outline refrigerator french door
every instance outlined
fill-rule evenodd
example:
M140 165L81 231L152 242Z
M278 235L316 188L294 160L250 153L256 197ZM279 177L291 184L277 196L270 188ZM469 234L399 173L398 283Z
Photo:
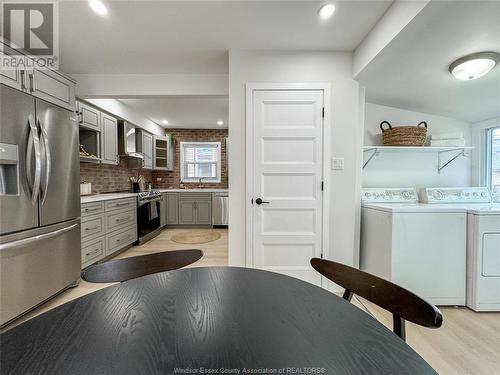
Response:
M0 326L42 303L79 279L81 261L80 240L80 228L78 126L73 113L0 84Z

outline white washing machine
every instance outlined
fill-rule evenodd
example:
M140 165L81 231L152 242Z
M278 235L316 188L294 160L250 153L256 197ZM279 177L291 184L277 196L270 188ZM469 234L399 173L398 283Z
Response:
M468 307L476 311L500 311L500 203L490 203L491 199L490 194L487 188L437 188L425 189L421 197L430 203L441 202L444 197L448 196L448 200L454 200L454 206L466 207L467 211L467 272L466 303ZM466 201L466 204L460 203Z
M419 204L416 190L412 188L395 189L391 188L362 189L362 208L360 265L361 269L387 279L412 291L418 295L437 305L465 305L466 295L466 228L467 214L465 208L447 204ZM441 202L447 202L445 197Z

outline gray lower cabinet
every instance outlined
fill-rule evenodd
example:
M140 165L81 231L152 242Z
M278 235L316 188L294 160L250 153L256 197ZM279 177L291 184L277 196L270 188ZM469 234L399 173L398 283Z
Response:
M81 214L82 218L81 231L81 239L82 269L107 257L129 245L137 240L137 221L136 198L126 198L87 203L81 204Z
M211 193L179 193L178 204L179 209L178 220L179 225L211 225Z
M162 228L166 226L167 222L167 193L162 193L161 197L160 206L160 227Z
M192 225L196 224L196 202L193 200L183 200L182 197L179 201L179 225Z
M166 201L167 208L166 210L167 214L166 223L167 221L167 226L170 225L175 225L179 224L178 205L178 193L166 193Z
M203 225L211 225L212 223L211 202L211 200L207 201L203 201L196 202L196 224Z

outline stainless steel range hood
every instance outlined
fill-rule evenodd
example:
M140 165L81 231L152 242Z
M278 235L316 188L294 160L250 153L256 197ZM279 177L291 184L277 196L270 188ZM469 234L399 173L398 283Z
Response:
M140 159L144 159L144 154L137 152L136 141L135 126L132 124L124 120L118 120L118 151L120 156L124 156L129 158Z

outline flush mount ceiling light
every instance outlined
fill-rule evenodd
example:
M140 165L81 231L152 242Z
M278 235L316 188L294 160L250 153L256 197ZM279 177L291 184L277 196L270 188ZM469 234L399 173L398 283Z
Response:
M108 11L106 7L102 1L100 0L88 0L89 5L92 10L96 13L101 16L106 16L108 13Z
M168 120L164 119L163 121L162 119L162 124L167 125L168 125Z
M335 11L335 8L334 4L328 3L330 4L326 4L321 7L318 13L321 19L325 20L331 18Z
M219 120L218 122L217 120L217 125L221 126L225 123L223 121Z
M479 78L483 76L493 69L500 59L500 54L493 52L481 52L469 55L456 60L449 67L449 71L452 75L461 80L471 80Z

